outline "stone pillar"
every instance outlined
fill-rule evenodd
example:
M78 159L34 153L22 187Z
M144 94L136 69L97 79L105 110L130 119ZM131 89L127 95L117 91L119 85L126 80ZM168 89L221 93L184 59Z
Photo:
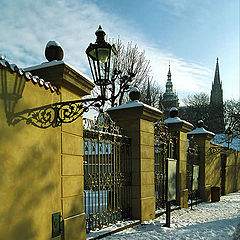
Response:
M124 129L124 134L131 138L132 163L132 194L131 198L132 206L132 210L131 214L133 219L138 219L143 221L155 218L155 187L154 178L155 180L154 171L154 122L162 117L162 112L155 108L151 107L136 100L120 106L108 109L107 112L117 124Z
M52 159L52 161L61 161L61 176L59 180L61 183L61 201L62 207L63 233L62 239L67 240L75 240L86 239L86 221L83 203L84 180L83 155L83 129L82 118L80 118L71 123L66 123L61 126L61 147L60 151L61 155L61 159ZM29 71L33 74L37 75L56 86L60 89L60 102L69 101L81 99L84 95L89 95L95 84L92 83L85 77L63 61L56 61L34 66L24 70Z
M193 125L190 123L183 120L178 117L178 112L177 108L172 108L170 111L170 118L166 119L165 122L168 125L170 133L177 138L177 154L176 152L178 162L177 167L177 204L179 204L181 208L187 208L188 206L188 189L186 189L186 183L187 161L187 132L191 131L193 129Z
M206 180L206 176L208 172L208 166L210 165L205 164L208 162L208 158L210 157L209 151L210 147L210 140L213 139L215 134L203 128L203 121L201 120L199 121L198 122L198 127L192 131L188 133L188 137L194 137L194 139L198 145L199 147L200 154L199 173L199 184L200 196L205 202L210 201L211 197L211 187Z

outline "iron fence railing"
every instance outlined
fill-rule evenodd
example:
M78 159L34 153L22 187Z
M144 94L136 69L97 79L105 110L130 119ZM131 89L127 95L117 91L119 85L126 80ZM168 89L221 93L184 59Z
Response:
M131 204L130 203L130 196L131 192L130 183L131 179L130 174L131 161L130 152L130 139L127 137L121 134L121 129L115 125L106 114L102 114L95 121L85 120L84 139L84 207L86 215L86 225L87 231L98 229L129 217Z
M154 171L155 175L155 198L156 210L160 210L164 208L167 201L167 179L167 163L168 159L176 159L176 144L177 138L170 135L170 133L167 126L163 121L160 121L155 123L154 128L154 151L155 167Z
M197 198L199 195L199 168L200 154L198 145L193 139L189 139L189 144L187 152L187 166L186 183L186 187L188 190L189 199Z

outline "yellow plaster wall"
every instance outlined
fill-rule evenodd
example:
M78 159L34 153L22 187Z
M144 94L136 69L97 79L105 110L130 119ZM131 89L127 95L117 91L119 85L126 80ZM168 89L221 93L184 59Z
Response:
M52 239L52 214L56 212L61 212L61 188L60 181L61 139L60 128L54 128L42 129L29 125L22 121L15 126L8 126L6 122L3 100L0 98L0 198L0 239L3 240L43 240ZM30 108L36 107L54 102L60 97L30 82L27 82L22 97L17 104L15 112ZM54 239L60 239L59 237Z
M226 171L226 177L225 190L226 194L229 193L234 192L238 190L240 190L240 152L235 150L231 150L231 148L228 152L227 156Z
M0 240L31 240L43 240L52 239L52 214L56 212L61 212L63 218L64 228L64 235L63 239L69 240L74 239L86 239L85 215L83 212L83 190L84 186L83 167L83 142L82 117L70 124L64 124L60 127L55 128L41 129L27 124L23 121L14 126L8 126L6 120L3 101L0 98L0 158L1 162L0 169L0 214L1 218L0 231ZM31 82L27 82L24 89L23 96L16 105L15 112L21 111L32 108L60 101L66 101L79 99L80 97L63 88L61 90L61 95L52 94L51 92L32 84ZM53 238L57 240L62 236Z
M61 153L61 164L62 168L61 175L61 186L62 190L61 199L63 212L64 230L64 235L66 240L78 240L86 238L86 228L85 215L83 207L84 176L83 165L83 134L82 117L73 122L68 124L63 124L61 128L61 140L62 144ZM79 99L79 96L78 96L64 88L61 88L61 97L62 101L69 101Z
M226 154L227 158L226 159L226 163L225 194L229 193L234 192L240 189L240 152L232 149L222 148L224 147L217 147L222 149L223 150L219 153L215 154L208 154L208 157L206 161L206 184L210 184L213 186L217 186L221 187L221 154ZM216 145L210 143L210 147L216 147Z
M205 184L208 185L221 187L221 155L220 153L214 154L210 154L212 153L208 152L208 149L206 149L205 168ZM209 148L215 146L213 145L209 143ZM209 142L208 140L207 142Z

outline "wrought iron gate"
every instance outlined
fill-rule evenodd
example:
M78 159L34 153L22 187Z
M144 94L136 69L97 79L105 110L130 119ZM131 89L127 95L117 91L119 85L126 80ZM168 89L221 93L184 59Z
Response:
M193 196L193 194L196 198L198 195L199 175L199 163L200 157L199 152L199 148L196 142L191 138L189 140L189 144L187 152L187 168L186 183L189 195L189 199L191 198L192 200Z
M86 227L88 231L102 228L104 226L129 217L130 209L130 187L129 187L131 179L130 174L131 161L130 154L130 139L122 134L121 128L115 125L115 124L106 113L102 113L94 120L84 119L84 183L84 205L86 216Z
M156 210L159 210L165 207L165 204L167 200L166 197L166 193L167 189L166 180L167 175L166 171L167 167L167 158L176 159L176 138L171 136L168 129L167 125L162 121L160 121L155 123L154 128L154 147L155 169L155 186Z

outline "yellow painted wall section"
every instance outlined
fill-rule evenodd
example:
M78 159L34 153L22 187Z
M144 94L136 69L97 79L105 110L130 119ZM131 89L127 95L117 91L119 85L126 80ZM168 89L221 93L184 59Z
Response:
M214 154L209 153L207 150L214 145L210 144L206 150L207 154L206 153L205 166L205 184L208 185L221 187L221 155L220 153Z
M0 240L45 240L52 239L52 214L61 211L61 193L60 176L61 172L60 168L61 152L61 128L55 128L41 129L31 125L27 125L23 120L14 126L8 126L6 120L3 100L0 98L0 201ZM17 104L15 112L52 103L59 100L59 96L37 85L35 85L31 82L27 82L22 97Z
M217 186L221 187L221 180L222 182L221 176L222 174L221 155L226 155L225 181L225 193L227 194L233 192L234 192L240 189L240 152L232 149L228 149L224 147L216 146L221 150L217 153L213 154L208 154L208 156L206 164L206 184L209 184L213 186ZM217 147L213 144L210 144L210 147Z
M230 149L228 152L227 156L226 171L226 175L225 190L226 194L229 193L234 192L238 190L240 190L240 152L235 150Z
M73 122L68 124L63 124L61 128L61 141L62 145L61 152L61 164L62 168L61 175L61 193L62 207L64 226L64 234L65 240L77 240L86 239L86 221L83 206L84 177L83 166L83 134L82 117ZM78 96L64 88L61 88L61 97L62 101L69 101L79 99L79 96Z

